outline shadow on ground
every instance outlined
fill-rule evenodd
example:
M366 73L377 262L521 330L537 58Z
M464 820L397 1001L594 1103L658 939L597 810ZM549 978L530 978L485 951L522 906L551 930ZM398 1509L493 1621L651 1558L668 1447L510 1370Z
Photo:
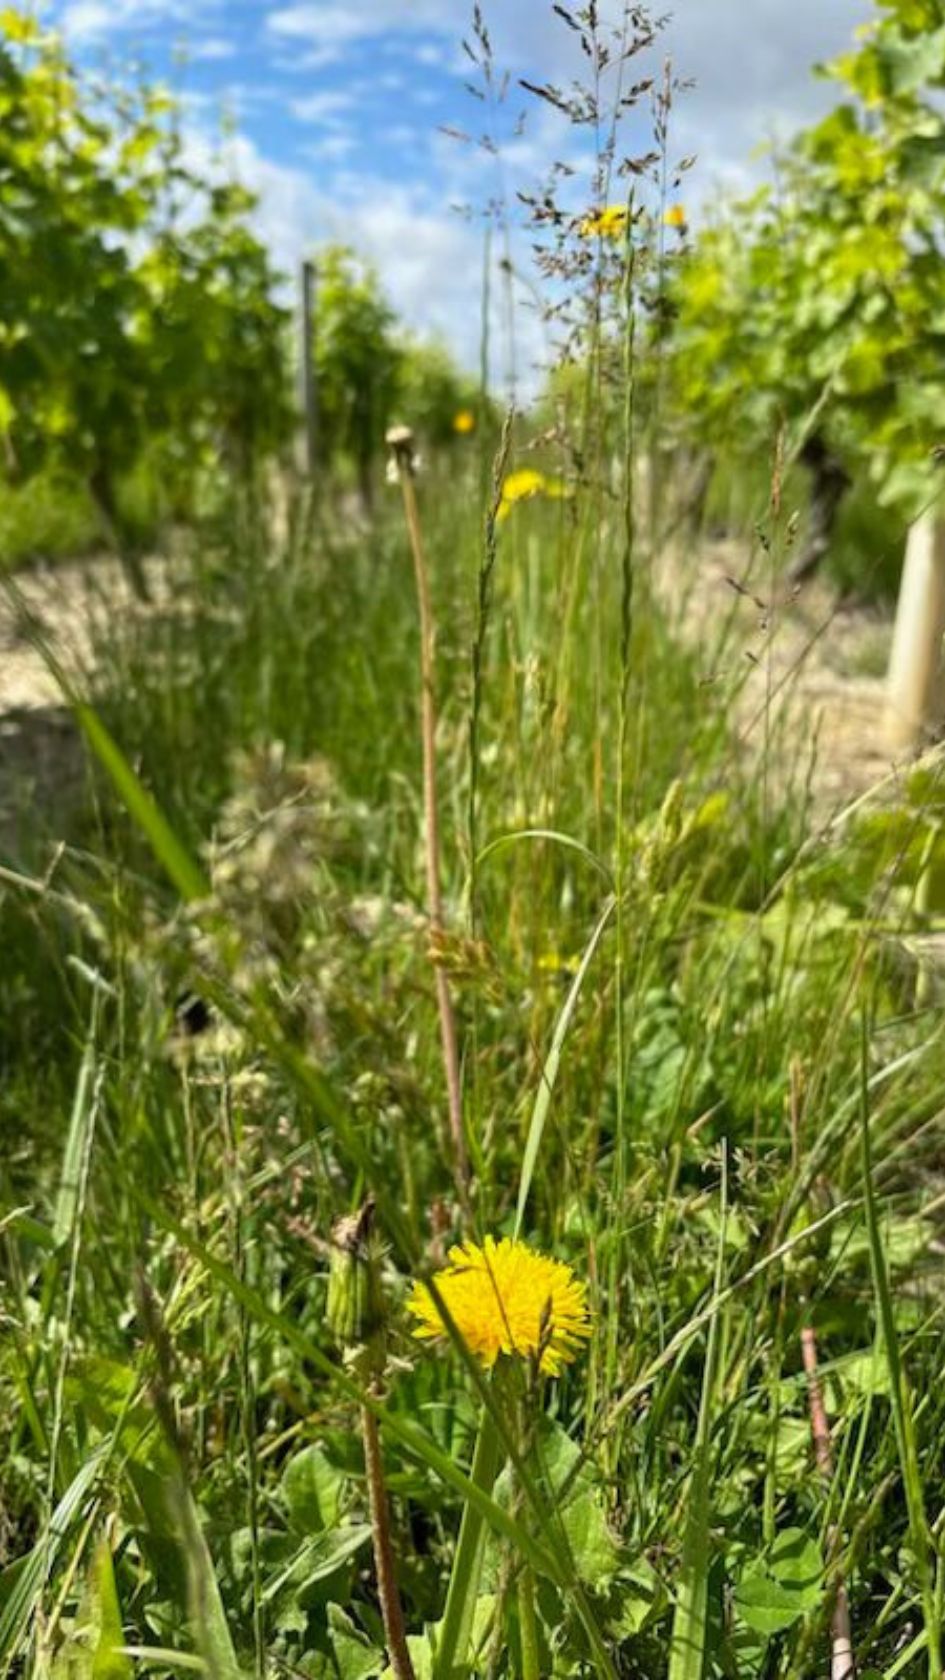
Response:
M38 835L66 838L87 794L87 765L84 746L70 709L52 704L43 706L15 707L0 714L0 853L16 862L34 864Z

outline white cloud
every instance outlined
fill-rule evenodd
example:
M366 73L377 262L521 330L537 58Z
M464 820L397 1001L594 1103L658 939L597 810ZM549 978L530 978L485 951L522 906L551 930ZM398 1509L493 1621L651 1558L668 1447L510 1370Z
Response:
M381 137L384 144L398 150L417 147L417 130L406 123L392 125L383 131Z
M68 38L81 43L91 43L110 38L116 32L133 32L139 35L156 26L192 26L201 15L218 11L220 0L68 0L61 13L61 26Z
M319 140L307 143L301 149L304 155L319 163L344 161L355 150L355 137L350 132L335 132L326 134Z
M224 37L209 37L189 43L187 55L190 62L197 63L221 62L233 59L238 52L234 42Z
M748 154L773 134L789 132L827 106L831 93L810 76L812 63L842 50L857 23L871 13L871 0L750 0L653 0L652 13L672 12L671 24L659 38L649 68L670 54L678 75L695 79L696 87L681 98L674 121L679 152L697 151L703 178L748 179ZM413 55L425 65L443 64L446 46L456 46L469 29L468 9L461 0L313 0L297 0L271 9L266 24L274 36L308 42L320 52L348 48L373 37L400 38L404 43L426 33ZM484 8L498 66L529 77L564 82L587 68L574 35L541 0L488 0ZM620 0L606 0L600 10L613 24L621 14ZM472 74L472 65L463 60L463 74Z
M267 26L276 35L309 41L318 46L352 42L393 31L413 34L431 30L449 35L456 33L456 12L447 0L410 0L409 8L402 0L358 0L350 5L337 0L301 0L268 13Z
M284 73L307 73L332 67L342 62L345 57L345 47L333 44L306 50L294 48L290 57L285 56L282 52L275 52L270 61L273 68Z
M657 64L668 50L680 75L695 78L696 88L681 98L673 121L676 151L698 153L699 171L687 188L701 194L713 178L747 182L751 150L773 134L788 132L826 106L831 93L811 78L810 64L843 48L855 25L873 10L867 0L708 0L653 0L653 12L672 11L672 19L655 52ZM291 74L335 67L368 39L386 49L408 51L419 65L444 68L459 57L459 39L469 31L471 6L464 0L257 0L274 67ZM520 75L566 82L587 68L573 32L551 14L550 0L485 0L484 10L499 68L507 66L516 78ZM191 60L221 58L231 45L219 28L203 43L198 28L208 17L225 18L233 0L61 0L63 25L76 41L102 41L118 32L139 33L170 26L194 35ZM613 21L620 14L621 0L602 0L601 11ZM316 111L300 120L321 121ZM474 73L463 58L463 74Z
M343 126L343 120L352 111L356 102L352 93L339 90L322 90L290 101L290 107L294 116L300 121L329 128Z
M429 67L444 67L448 62L448 53L440 46L433 42L425 42L418 46L414 54L415 61L421 65Z

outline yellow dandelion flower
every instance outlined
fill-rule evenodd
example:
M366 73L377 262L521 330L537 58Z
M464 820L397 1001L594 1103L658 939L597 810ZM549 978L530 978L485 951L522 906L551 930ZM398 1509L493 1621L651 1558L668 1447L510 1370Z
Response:
M564 957L556 952L547 952L538 957L537 966L540 972L553 975L575 975L580 965L580 959L574 956Z
M434 1277L445 1306L470 1351L490 1370L500 1354L539 1358L541 1371L556 1376L564 1364L572 1362L591 1332L586 1283L579 1282L568 1265L531 1251L523 1242L488 1236L481 1248L471 1242L450 1249L449 1264ZM447 1333L430 1289L418 1281L407 1302L408 1310L420 1321L413 1334L421 1339L443 1338Z
M476 416L470 409L462 409L455 416L453 420L453 429L457 434L465 436L471 434L476 428Z
M501 496L500 516L517 502L533 498L544 490L546 482L545 476L535 469L522 469L508 475L503 482Z
M536 470L527 468L511 473L503 482L498 514L500 520L506 518L515 504L542 495L553 499L565 497L569 494L567 487L558 480L550 478Z
M667 227L681 231L685 231L688 225L688 219L684 206L678 203L670 206L666 209L663 219Z
M579 231L582 238L598 237L617 239L624 236L627 226L628 210L626 205L610 205L593 212L582 220Z

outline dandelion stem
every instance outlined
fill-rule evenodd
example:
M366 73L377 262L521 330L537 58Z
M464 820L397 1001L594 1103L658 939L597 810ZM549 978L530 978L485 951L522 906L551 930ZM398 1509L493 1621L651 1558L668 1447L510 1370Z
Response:
M535 1585L533 1573L526 1565L521 1571L518 1587L522 1672L522 1680L540 1680L537 1620L535 1604Z
M396 1680L416 1680L407 1642L403 1610L396 1580L391 1532L390 1512L385 1483L377 1418L374 1412L366 1406L360 1411L378 1593L391 1667Z
M448 1590L440 1643L434 1667L434 1680L454 1680L462 1672L469 1643L483 1559L485 1536L485 1522L482 1514L467 1501L464 1510ZM499 1433L489 1411L483 1410L470 1475L472 1483L483 1492L491 1494L499 1470L502 1454Z

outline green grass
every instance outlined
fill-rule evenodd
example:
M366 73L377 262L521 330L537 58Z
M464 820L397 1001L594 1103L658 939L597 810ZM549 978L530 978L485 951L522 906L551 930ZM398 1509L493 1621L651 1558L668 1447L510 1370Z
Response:
M112 546L115 534L108 532L85 482L66 468L49 468L19 483L0 481L0 572L16 572L39 562L74 561ZM131 469L120 476L115 492L122 539L133 550L150 550L169 523L175 510L175 498L164 489L160 454L155 449L153 459L146 454ZM200 484L190 497L191 503L206 495L205 487Z
M908 527L901 513L878 502L874 485L862 479L852 484L838 506L829 549L819 567L819 574L838 595L859 603L875 603L888 610L896 600ZM713 471L703 515L705 531L711 536L726 536L738 542L753 530L770 496L771 463L762 450L751 459L722 459ZM802 551L809 518L811 487L809 473L795 464L786 474L783 493L786 510L799 518L791 554Z
M21 486L4 485L0 490L0 570L15 570L34 561L73 559L91 551L101 540L100 526L91 499L83 486L66 475L49 472L32 478Z
M417 1676L444 1669L436 1651L462 1509L486 1534L475 1604L466 1565L450 1613L478 1675L819 1676L828 1669L831 1588L846 1581L860 1672L927 1674L924 1632L941 1614L938 1556L945 1428L935 1207L941 1195L941 981L915 942L934 922L940 793L935 768L896 809L817 838L802 755L792 776L766 774L789 748L774 731L761 760L737 745L731 711L744 664L721 622L686 647L658 610L638 548L632 637L622 666L623 509L585 482L570 501L522 503L500 526L490 593L480 596L481 524L475 483L420 484L437 624L440 795L448 932L443 949L459 1020L473 1185L467 1218L454 1194L433 982L424 930L417 631L408 551L394 495L368 539L325 509L275 542L265 510L234 501L174 556L162 604L149 614L97 615L95 675L78 716L90 748L89 796L67 835L33 833L34 853L4 860L34 883L0 882L2 1056L0 1436L0 1665L18 1674L298 1673L368 1680L386 1667L370 1549L355 1365L342 1366L325 1327L328 1232L373 1192L386 1249L389 1363L380 1417L401 1587ZM524 1377L514 1416L497 1417L517 1457L492 1486L468 1480L482 1385L457 1350L426 1351L410 1338L402 1294L453 1237L515 1231L589 1279L596 1327L588 1352L550 1387ZM799 1334L816 1327L836 1470L827 1484L814 1468ZM469 905L470 723L476 693L476 904ZM868 1109L874 1197L863 1199L863 1113ZM42 878L57 837L68 842L49 882Z

